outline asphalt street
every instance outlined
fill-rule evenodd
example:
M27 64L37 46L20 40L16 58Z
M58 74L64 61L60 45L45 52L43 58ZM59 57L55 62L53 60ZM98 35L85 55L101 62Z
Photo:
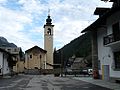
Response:
M106 88L99 86L86 82L80 80L76 80L69 77L55 77L52 75L17 75L17 76L2 78L0 78L0 90L112 90L107 88Z

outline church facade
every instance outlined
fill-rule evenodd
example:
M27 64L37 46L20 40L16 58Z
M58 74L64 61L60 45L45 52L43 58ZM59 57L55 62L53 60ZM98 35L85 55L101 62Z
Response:
M46 24L44 26L44 49L40 48L39 46L35 46L25 51L25 69L53 69L53 29L54 25L52 25L52 18L51 20L50 15L48 15L48 18L46 20Z

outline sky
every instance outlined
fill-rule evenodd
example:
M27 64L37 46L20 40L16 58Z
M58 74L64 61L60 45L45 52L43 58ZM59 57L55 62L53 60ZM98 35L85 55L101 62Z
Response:
M54 48L59 49L63 47L63 46L67 44L72 40L82 35L81 32L83 30L92 23L99 17L94 15L93 14L96 7L111 7L112 5L112 3L108 2L106 3L100 0L0 0L0 35L1 37L5 37L10 43L14 43L15 44L19 47L21 47L23 51L24 51L36 45L44 49L44 29L43 27L46 22L46 20L48 15L48 11L50 8L50 15L52 19L52 24L55 25L54 28Z

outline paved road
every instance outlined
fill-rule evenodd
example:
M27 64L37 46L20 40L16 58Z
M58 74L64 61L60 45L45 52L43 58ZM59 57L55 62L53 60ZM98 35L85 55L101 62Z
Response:
M55 77L51 75L44 75L46 76L40 75L42 76L38 75L17 75L19 76L15 76L11 78L8 78L0 79L0 90L111 90L109 89L95 85L82 81L78 80L71 79L66 77Z
M18 76L8 77L0 78L0 90L23 90L25 87L26 89L26 87L29 82L33 77L34 76L20 75L16 75Z

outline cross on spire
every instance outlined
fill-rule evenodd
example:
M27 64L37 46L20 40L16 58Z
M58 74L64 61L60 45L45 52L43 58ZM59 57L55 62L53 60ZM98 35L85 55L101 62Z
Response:
M46 22L47 26L48 24L51 25L52 23L52 19L50 17L50 9L48 9L48 19L47 17Z
M50 16L50 9L48 9L48 16Z

